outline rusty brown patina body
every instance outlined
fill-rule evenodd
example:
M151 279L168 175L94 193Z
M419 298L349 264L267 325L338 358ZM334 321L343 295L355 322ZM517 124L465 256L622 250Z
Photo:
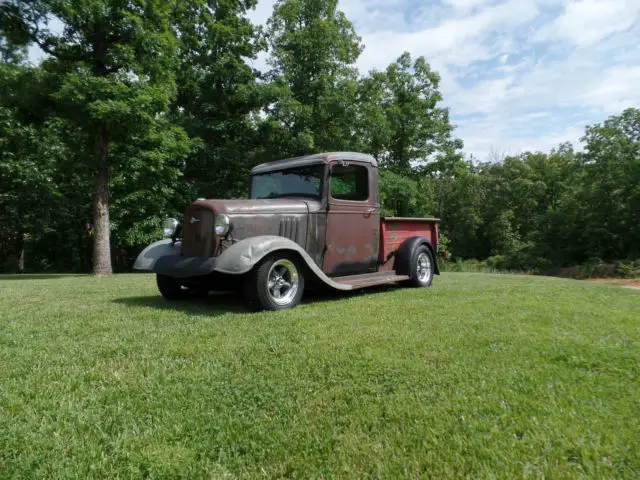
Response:
M251 303L266 309L290 308L299 302L305 286L324 286L340 290L348 290L392 282L402 282L415 286L429 286L438 270L436 255L438 236L438 219L399 218L381 218L377 164L372 156L351 152L338 152L311 155L262 164L252 169L249 200L201 199L187 206L179 235L150 245L140 255L133 268L156 272L161 293L168 298L183 298L195 292L204 294L210 290L242 287Z

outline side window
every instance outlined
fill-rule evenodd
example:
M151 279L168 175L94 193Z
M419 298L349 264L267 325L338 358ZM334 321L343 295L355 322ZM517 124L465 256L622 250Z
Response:
M344 166L337 164L333 164L331 172L331 178L330 182L331 196L336 199L359 201L366 201L369 197L369 191L368 170L365 166L355 165Z

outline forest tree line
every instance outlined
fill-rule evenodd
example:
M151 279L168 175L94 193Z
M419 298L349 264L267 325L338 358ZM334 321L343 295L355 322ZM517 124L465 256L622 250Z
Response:
M549 152L530 152L486 162L465 158L463 142L457 137L439 89L440 78L423 57L413 58L406 52L385 69L361 73L355 65L364 47L349 19L337 7L337 0L278 0L266 27L253 25L246 16L257 0L6 0L0 7L0 265L6 270L92 272L98 274L129 270L140 248L160 237L162 221L169 216L181 217L185 205L198 198L246 198L248 171L258 163L321 151L357 151L372 154L381 166L383 214L440 217L444 244L454 258L488 259L495 267L543 271L598 259L609 262L640 258L640 109L630 108L585 129L581 153L566 142ZM38 46L46 58L36 66L28 61L28 47ZM267 68L254 68L258 54L267 56Z

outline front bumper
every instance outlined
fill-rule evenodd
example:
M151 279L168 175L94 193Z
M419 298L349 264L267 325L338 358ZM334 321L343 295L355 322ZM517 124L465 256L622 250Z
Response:
M139 255L134 264L133 268L137 270L151 271L155 273L167 275L176 278L185 278L208 275L214 271L217 259L212 257L181 257L181 241L175 242L169 239L165 239L154 243L145 248Z
M214 272L216 265L216 258L208 257L185 257L171 255L173 256L165 256L158 259L153 267L152 271L156 273L170 276L176 278L184 278L205 276Z

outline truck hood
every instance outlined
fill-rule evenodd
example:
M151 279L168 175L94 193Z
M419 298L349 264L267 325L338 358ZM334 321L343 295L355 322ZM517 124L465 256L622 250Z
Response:
M185 217L183 251L190 255L195 256L194 252L206 256L210 254L211 250L207 243L209 238L216 239L215 235L211 237L215 215L227 214L231 221L231 236L234 241L240 241L244 239L264 235L274 235L284 237L294 241L304 248L307 242L307 237L310 215L322 212L322 204L312 199L288 199L248 200L200 200L193 203L186 209ZM193 217L202 219L193 225L186 220ZM203 215L203 210L211 213Z
M285 214L295 215L296 214L306 214L310 211L316 211L319 205L318 202L311 200L287 199L244 200L200 200L193 203L192 206L203 208L213 211L216 215L223 213L230 216L235 215Z

